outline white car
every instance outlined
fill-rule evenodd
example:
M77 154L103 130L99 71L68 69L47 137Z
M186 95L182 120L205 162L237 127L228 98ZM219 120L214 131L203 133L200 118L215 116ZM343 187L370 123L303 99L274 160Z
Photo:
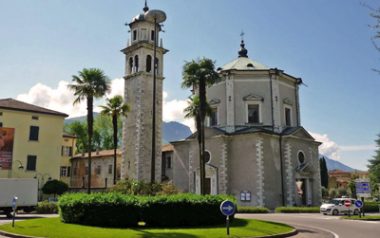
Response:
M355 205L355 203L356 199L352 198L335 198L330 201L326 203L323 203L320 208L320 212L324 214L325 215L333 215L346 214L350 213L351 214L358 215L360 211L360 208ZM350 207L346 207L344 203L345 203L346 199L351 201L351 205Z

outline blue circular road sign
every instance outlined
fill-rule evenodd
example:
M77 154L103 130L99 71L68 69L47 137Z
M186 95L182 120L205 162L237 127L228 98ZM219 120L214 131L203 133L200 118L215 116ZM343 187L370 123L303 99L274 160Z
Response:
M355 202L355 206L359 208L362 208L363 206L363 202L360 200L356 200Z
M235 204L233 202L226 200L222 202L220 206L220 209L223 215L228 216L230 216L234 214L235 212Z

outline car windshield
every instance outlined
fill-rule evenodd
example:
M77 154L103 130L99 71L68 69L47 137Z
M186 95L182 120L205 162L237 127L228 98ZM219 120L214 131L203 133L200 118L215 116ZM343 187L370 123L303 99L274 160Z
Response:
M342 201L335 199L331 199L333 200L330 200L325 203L330 204L338 205L342 203Z

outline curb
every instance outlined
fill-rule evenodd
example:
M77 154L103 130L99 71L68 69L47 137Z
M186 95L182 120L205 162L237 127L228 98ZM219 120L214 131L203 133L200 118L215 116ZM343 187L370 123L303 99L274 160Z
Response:
M5 237L18 238L44 238L42 237L29 236L25 235L17 234L3 231L0 230L0 235L7 236Z
M257 237L254 238L282 238L292 236L298 234L298 230L297 229L293 229L293 230L287 233L283 233L274 235L263 236Z

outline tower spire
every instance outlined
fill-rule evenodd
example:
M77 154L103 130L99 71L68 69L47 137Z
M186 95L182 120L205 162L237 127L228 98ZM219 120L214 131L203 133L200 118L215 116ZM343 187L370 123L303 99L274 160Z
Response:
M145 5L143 9L144 12L146 12L150 9L149 8L147 4L147 0L145 0Z

